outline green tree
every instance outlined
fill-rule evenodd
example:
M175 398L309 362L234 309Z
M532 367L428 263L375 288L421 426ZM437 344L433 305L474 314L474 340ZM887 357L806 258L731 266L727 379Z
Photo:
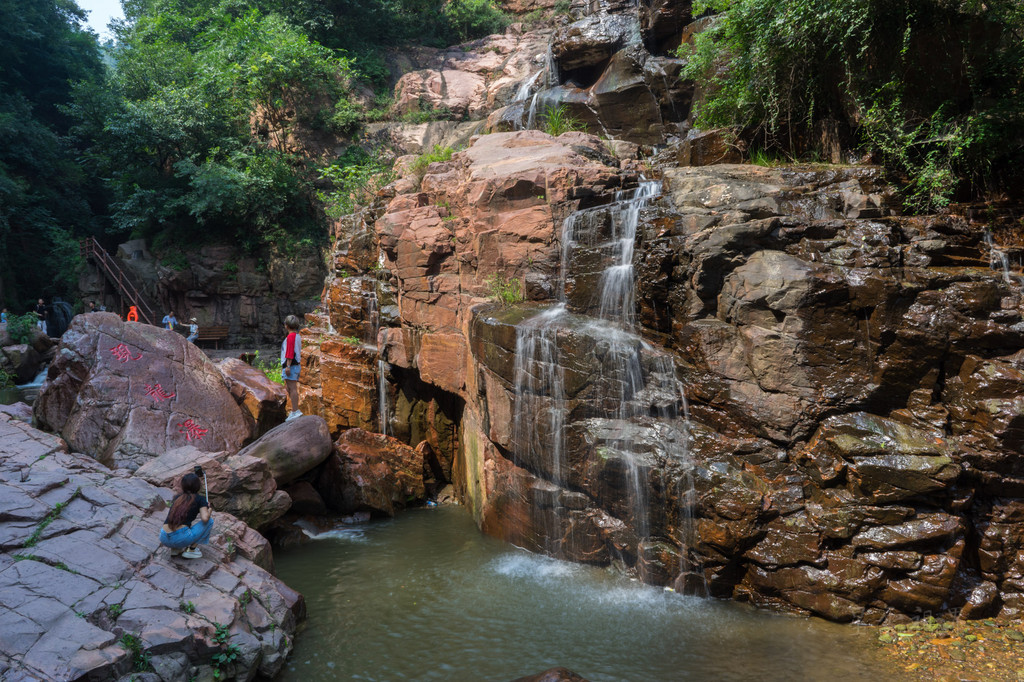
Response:
M93 125L96 170L109 178L113 190L112 217L114 231L153 238L156 248L186 239L231 240L253 250L265 247L324 243L327 231L316 220L312 189L313 171L286 146L289 134L297 122L310 122L345 96L352 74L349 60L335 56L276 14L262 15L252 9L231 13L220 7L198 8L199 15L186 15L178 10L186 3L154 2L130 8L135 22L121 27L112 87L118 95L99 130ZM97 93L83 91L75 102L85 112Z
M96 81L104 70L95 36L83 27L84 13L72 0L0 0L0 140L0 266L0 298L7 307L26 309L38 296L69 295L76 279L77 249L74 236L98 230L92 206L99 198L98 185L90 180L76 160L80 151L69 134L72 121L63 108L70 96L72 80Z

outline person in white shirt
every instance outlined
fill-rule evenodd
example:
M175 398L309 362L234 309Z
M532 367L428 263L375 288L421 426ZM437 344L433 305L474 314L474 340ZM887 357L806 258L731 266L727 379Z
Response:
M199 330L196 317L191 317L189 323L189 334L186 340L191 343L194 343L198 336Z

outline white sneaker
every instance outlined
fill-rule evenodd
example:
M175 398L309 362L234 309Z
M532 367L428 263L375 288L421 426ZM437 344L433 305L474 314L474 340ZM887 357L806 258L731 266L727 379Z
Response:
M290 421L299 417L303 416L303 412L296 410L292 412L291 412L286 419L286 421Z
M198 547L195 549L189 549L185 551L181 555L182 557L188 559L195 559L202 558L202 554Z

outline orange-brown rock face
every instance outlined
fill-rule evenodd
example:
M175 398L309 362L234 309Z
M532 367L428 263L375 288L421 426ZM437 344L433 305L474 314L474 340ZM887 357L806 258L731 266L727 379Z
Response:
M398 308L404 326L429 331L460 332L467 320L467 311L493 292L496 278L507 281L524 279L528 272L539 281L538 287L528 287L527 294L545 299L554 293L551 283L557 276L561 220L582 201L606 195L619 184L618 168L595 138L571 132L556 139L536 130L480 136L466 151L456 154L450 162L432 165L423 179L420 191L395 197L375 226L386 259L385 266L399 279Z
M222 374L232 396L243 409L243 413L250 424L251 438L257 438L285 420L286 391L284 386L269 379L263 372L236 358L225 358L216 365Z
M393 516L396 510L417 503L422 503L425 498L424 477L425 462L423 453L393 438L356 428L345 431L335 444L334 451L317 480L317 488L325 503L331 508L339 512L369 511Z
M374 429L376 425L376 404L377 398L376 369L377 362L375 351L360 344L330 336L316 343L304 343L302 369L300 376L300 409L306 414L315 414L324 418L332 435L336 435L345 429L354 428Z
M409 444L426 440L452 464L439 467L486 532L531 549L585 562L620 561L648 581L841 621L881 622L964 604L972 614L1022 613L1020 514L1024 473L1021 461L1024 327L1017 276L988 270L992 248L975 228L951 217L903 218L875 167L775 168L715 163L717 141L695 135L660 154L661 183L643 184L646 204L628 192L639 180L591 136L527 131L477 137L466 150L386 188L360 232L344 236L347 255L371 233L380 250L353 275L373 278L377 316L358 317L376 329L377 349L324 344L318 362L352 362L358 354L363 381L318 386L325 405L359 382L362 423L378 429L381 406L392 414L384 425ZM620 296L624 313L605 318L605 284L628 271L636 286ZM341 318L357 299L341 285L328 314ZM583 44L562 59L589 58ZM638 222L625 239L620 231L627 218ZM619 247L630 259L618 263L608 254ZM379 394L371 382L381 375L388 381ZM685 156L706 166L677 166ZM324 414L339 429L350 422Z
M538 68L535 63L538 57L542 59L547 49L548 31L519 34L511 31L501 35L492 35L461 48L439 49L424 48L408 51L406 55L416 68L403 75L395 87L395 109L400 113L415 113L431 109L446 109L457 116L481 118L490 110L510 99L521 82L531 76Z

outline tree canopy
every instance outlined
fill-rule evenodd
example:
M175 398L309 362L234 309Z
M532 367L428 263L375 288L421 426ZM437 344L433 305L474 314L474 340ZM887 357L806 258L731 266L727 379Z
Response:
M85 173L77 161L79 150L67 136L74 120L63 107L70 99L72 81L95 81L101 77L103 68L96 36L83 27L84 13L70 0L0 0L0 141L0 258L0 297L9 307L26 308L30 300L65 292L76 279L77 246L72 235L97 229L91 206L101 200L99 185Z

